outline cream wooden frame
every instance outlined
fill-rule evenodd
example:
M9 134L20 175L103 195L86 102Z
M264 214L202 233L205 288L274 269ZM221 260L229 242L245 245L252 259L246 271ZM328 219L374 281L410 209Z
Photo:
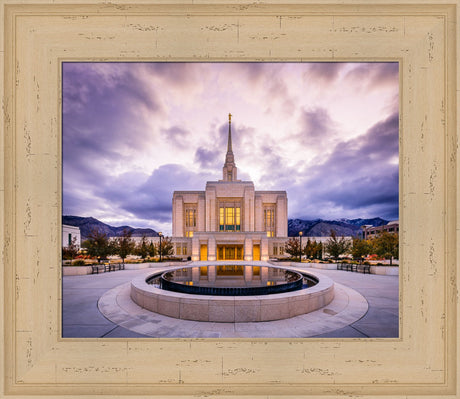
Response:
M294 395L298 397L401 397L445 398L459 397L457 344L458 340L457 209L457 120L458 0L406 1L372 0L364 5L348 0L335 4L333 0L297 0L290 5L267 1L249 4L245 1L212 2L200 0L189 3L140 0L137 5L83 1L76 5L64 0L4 0L1 6L1 72L4 82L1 153L4 164L1 175L2 206L0 232L4 246L0 276L4 289L0 298L1 326L0 395L8 398L40 395L67 398L83 395L126 396L259 396ZM61 213L60 62L67 60L163 60L206 61L220 60L361 61L400 61L401 112L400 125L400 222L401 230L400 339L60 339L60 219Z

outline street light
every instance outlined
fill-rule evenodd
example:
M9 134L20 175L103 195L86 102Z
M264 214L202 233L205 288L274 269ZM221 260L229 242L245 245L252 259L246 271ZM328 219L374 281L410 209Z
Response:
M303 232L301 231L299 232L300 242L300 262L302 262L302 238Z
M161 240L163 235L162 232L159 232L158 234L160 239L159 246L159 262L163 261L162 260L162 253Z

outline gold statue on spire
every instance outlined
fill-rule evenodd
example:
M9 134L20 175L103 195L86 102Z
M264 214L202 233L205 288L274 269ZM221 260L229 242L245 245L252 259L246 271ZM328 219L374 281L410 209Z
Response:
M229 123L231 123L231 118L232 114L230 112L229 114Z

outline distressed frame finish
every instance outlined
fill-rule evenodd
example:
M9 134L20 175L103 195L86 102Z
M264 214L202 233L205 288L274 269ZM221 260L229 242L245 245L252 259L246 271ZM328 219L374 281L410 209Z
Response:
M178 395L219 396L248 395L254 396L281 395L338 397L342 396L431 397L458 397L458 303L456 263L457 259L457 101L458 1L390 3L385 0L362 5L349 0L338 5L322 0L314 4L304 0L288 5L273 3L206 4L205 0L187 4L124 4L102 3L70 4L40 0L17 3L7 0L2 5L2 65L4 76L1 153L4 163L1 179L2 192L1 235L3 247L1 326L2 335L1 382L2 398L40 395L64 397L85 395L156 396ZM63 61L107 61L398 61L400 65L400 210L401 242L400 299L400 339L60 339L61 120L60 115L60 66Z

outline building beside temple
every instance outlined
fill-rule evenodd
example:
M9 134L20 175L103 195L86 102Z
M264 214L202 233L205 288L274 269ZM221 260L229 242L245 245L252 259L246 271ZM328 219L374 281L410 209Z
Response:
M270 255L276 255L284 253L284 247L288 234L287 211L287 196L286 191L256 191L253 182L238 180L236 163L232 149L231 114L229 114L229 125L227 151L221 180L206 182L205 191L174 191L172 202L172 234L176 255L184 257L190 256L192 260L244 260L248 261L257 260L268 260Z
M388 224L380 226L374 226L366 225L362 226L362 234L364 239L368 239L376 237L379 234L383 232L392 233L399 233L399 220L393 220L395 221L390 221Z
M81 234L80 229L79 227L63 224L62 227L62 247L68 247L72 245L72 244L76 245L79 250L81 246Z

